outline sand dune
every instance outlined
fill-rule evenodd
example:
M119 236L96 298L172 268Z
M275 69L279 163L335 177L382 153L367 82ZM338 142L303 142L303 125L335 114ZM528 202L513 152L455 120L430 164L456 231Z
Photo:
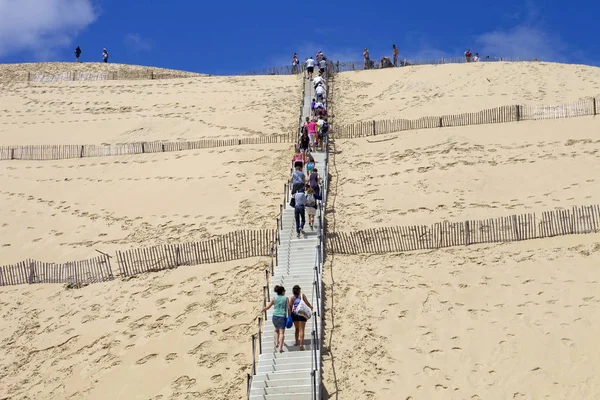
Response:
M598 234L493 245L376 256L330 256L328 306L326 337L331 356L325 362L325 388L333 399L589 399L600 398L600 355L595 346L600 324L599 282L600 242ZM573 119L409 131L354 140L336 140L330 167L331 174L329 228L336 231L497 217L600 202L598 184L600 144L600 120L591 116ZM414 67L340 74L336 79L335 110L337 124L374 119L409 118L465 112L509 104L561 103L600 93L599 68L541 63L497 63Z
M234 76L228 77L198 76L193 78L157 80L37 83L15 83L0 85L0 133L3 145L52 144L94 144L162 140L224 139L270 135L286 135L296 131L301 87L300 76ZM0 76L6 70L7 66L0 66Z
M484 63L432 65L389 69L340 73L336 78L335 97L336 124L345 124L369 120L404 118L414 118L479 111L483 109L515 104L558 104L600 95L600 68L580 65L570 65L540 62L521 63Z
M191 77L206 76L203 74L154 67L112 63L90 62L73 63L63 62L47 62L45 63L28 63L6 64L0 65L0 82L4 83L9 82L16 82L24 80L30 74L56 75L66 72L82 72L94 74L111 71L128 74L147 73L153 72L165 77L172 76L187 76Z
M260 309L266 259L251 259L243 261L177 269L70 290L58 285L2 287L0 291L0 352L0 396L15 399L203 399L242 398L250 364L251 334L256 332L254 317ZM59 263L97 256L96 249L113 255L116 250L158 244L199 240L241 229L274 229L291 156L291 144L226 147L178 152L49 161L5 161L0 172L0 206L4 217L0 225L0 265L31 258ZM120 143L138 141L255 137L295 131L301 86L300 77L198 77L168 80L32 83L11 81L16 73L33 72L55 73L74 68L89 72L111 69L116 65L64 64L0 66L0 145ZM145 68L121 66L126 72Z
M196 150L183 152L40 162L6 162L0 176L0 205L5 214L0 227L0 243L3 263L18 262L28 257L49 261L69 261L88 258L95 255L94 248L112 254L114 250L155 244L202 240L211 236L241 229L272 229L275 225L289 164L291 145L282 144Z
M330 355L324 362L326 391L339 399L591 399L600 398L600 354L596 345L600 329L600 270L600 246L597 235L558 238L509 244L440 250L420 253L356 257L333 256L334 293L327 289L328 304L334 308L327 313L326 343L330 343ZM332 280L325 276L325 284Z
M183 399L240 399L244 397L246 374L249 370L251 348L250 335L257 331L253 318L260 310L264 270L268 263L263 258L236 262L189 267L89 286L78 290L65 290L61 285L45 285L5 287L0 290L0 353L0 394L11 399ZM249 301L239 301L242 296Z
M459 221L467 219L482 219L524 213L551 210L557 207L596 204L600 201L600 189L597 182L600 171L600 139L596 136L600 129L600 120L588 116L576 119L475 126L404 132L355 140L337 140L335 144L335 179L330 187L336 192L336 230L351 230L385 226L429 224L444 221Z

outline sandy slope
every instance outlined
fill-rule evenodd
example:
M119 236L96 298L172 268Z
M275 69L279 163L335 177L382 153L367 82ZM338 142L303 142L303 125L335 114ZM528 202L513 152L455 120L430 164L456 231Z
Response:
M253 137L276 134L288 134L296 129L301 87L300 76L233 76L227 77L197 76L192 78L155 80L77 82L43 83L18 83L0 84L0 145L51 144L87 144L120 143L137 141L215 139ZM0 65L0 76L9 67Z
M430 224L435 222L490 218L578 205L598 204L600 200L598 177L600 173L600 118L584 117L565 120L488 125L404 132L355 140L336 140L335 168L330 168L335 178L330 186L336 193L336 229L349 230L384 226Z
M250 366L251 343L250 336L257 330L253 318L260 310L266 260L250 259L245 261L189 267L142 276L125 281L117 281L93 285L79 290L65 290L61 285L45 285L9 287L0 289L0 394L13 400L26 399L183 399L242 399L245 395L245 379ZM244 295L249 301L239 301Z
M147 73L153 72L165 77L172 76L185 76L194 77L203 76L204 74L146 66L131 65L125 64L93 62L70 63L66 62L48 62L44 63L27 63L5 64L0 64L0 82L11 82L21 81L27 78L28 73L32 75L38 74L51 75L57 75L66 72L82 72L95 74L108 71L128 74Z
M94 248L112 254L114 250L160 243L194 241L240 229L274 229L292 151L289 144L273 145L227 147L183 152L39 162L5 162L0 175L0 204L4 217L0 226L0 249L3 263L17 262L27 257L50 261L71 261L88 258L95 255Z
M596 344L600 331L600 243L598 235L565 237L493 246L449 249L419 253L364 257L333 256L334 293L327 289L328 307L325 341L330 345L330 355L324 360L325 386L331 398L348 399L586 399L600 398L600 352ZM325 284L331 284L331 276L324 276Z
M539 62L522 63L488 63L450 64L435 66L419 66L379 70L347 72L338 75L334 94L337 125L375 119L412 118L469 112L505 105L520 104L558 104L577 100L584 97L600 95L600 68L596 67Z
M89 286L79 290L68 290L59 285L0 287L0 398L23 399L206 399L243 398L250 361L250 335L256 331L255 316L262 302L265 259L184 268ZM115 250L164 243L199 240L240 229L273 229L289 167L291 144L226 147L180 152L39 162L7 161L0 167L0 208L4 213L0 226L0 265L31 257L45 261L70 261L96 256L95 248L113 255ZM282 133L296 124L300 90L299 77L196 77L172 80L39 83L0 82L0 145L112 143L138 141L261 136ZM22 68L61 72L62 65L29 65ZM19 69L13 66L0 66L0 77L6 78ZM93 73L99 67L82 64L76 66Z

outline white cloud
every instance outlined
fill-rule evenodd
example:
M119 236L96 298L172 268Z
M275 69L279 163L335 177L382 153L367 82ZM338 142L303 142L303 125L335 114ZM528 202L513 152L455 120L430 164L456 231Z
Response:
M537 58L548 61L565 61L567 58L567 45L561 40L559 36L551 34L539 28L525 25L520 25L513 28L505 30L497 30L479 35L476 39L476 43L480 46L478 52L482 55L513 57Z
M151 50L152 46L150 42L142 38L139 34L135 33L130 33L125 36L124 40L126 45L130 47L135 51L147 51Z
M97 13L92 4L92 0L0 0L0 56L23 51L31 51L37 59L46 59L52 57L56 49L69 45L79 32L96 20Z

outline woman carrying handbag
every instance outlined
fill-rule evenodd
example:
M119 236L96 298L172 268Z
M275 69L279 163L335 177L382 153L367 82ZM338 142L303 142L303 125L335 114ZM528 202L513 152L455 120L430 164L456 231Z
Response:
M301 289L297 284L293 288L293 296L288 300L289 308L289 314L291 315L295 328L295 345L300 346L300 350L304 350L304 344L305 328L307 320L312 316L312 306L307 299L305 295L301 293Z

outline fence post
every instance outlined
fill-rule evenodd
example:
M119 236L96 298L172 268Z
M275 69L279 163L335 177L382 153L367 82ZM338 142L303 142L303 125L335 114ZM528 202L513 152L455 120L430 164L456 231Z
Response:
M162 152L165 152L165 146L163 142L162 147Z
M373 133L371 134L376 135L376 122L374 119L372 122L372 129Z
M31 79L31 74L30 70L27 74L27 81L29 82Z
M260 316L258 319L258 332L259 350L259 354L262 354L262 334L261 329L262 319Z
M252 375L256 375L256 364L255 360L256 344L256 335L252 335Z
M439 126L440 128L443 127L443 122L442 122L443 120L441 116L439 119Z
M470 243L470 230L469 221L466 221L464 226L465 226L465 244L467 247Z
M145 153L145 143L143 142L141 143L142 153Z
M520 121L521 117L520 112L520 106L518 105L516 105L516 117L517 121Z
M84 151L84 147L82 144L80 152L80 158L83 158Z
M31 260L30 263L30 269L29 284L33 284L34 280L35 272L35 262Z
M593 99L593 115L595 116L597 113L597 102L595 96Z
M154 79L154 74L152 70L150 74L150 79L154 80L152 79Z
M14 149L15 148L11 149L11 158L9 159L14 160Z

